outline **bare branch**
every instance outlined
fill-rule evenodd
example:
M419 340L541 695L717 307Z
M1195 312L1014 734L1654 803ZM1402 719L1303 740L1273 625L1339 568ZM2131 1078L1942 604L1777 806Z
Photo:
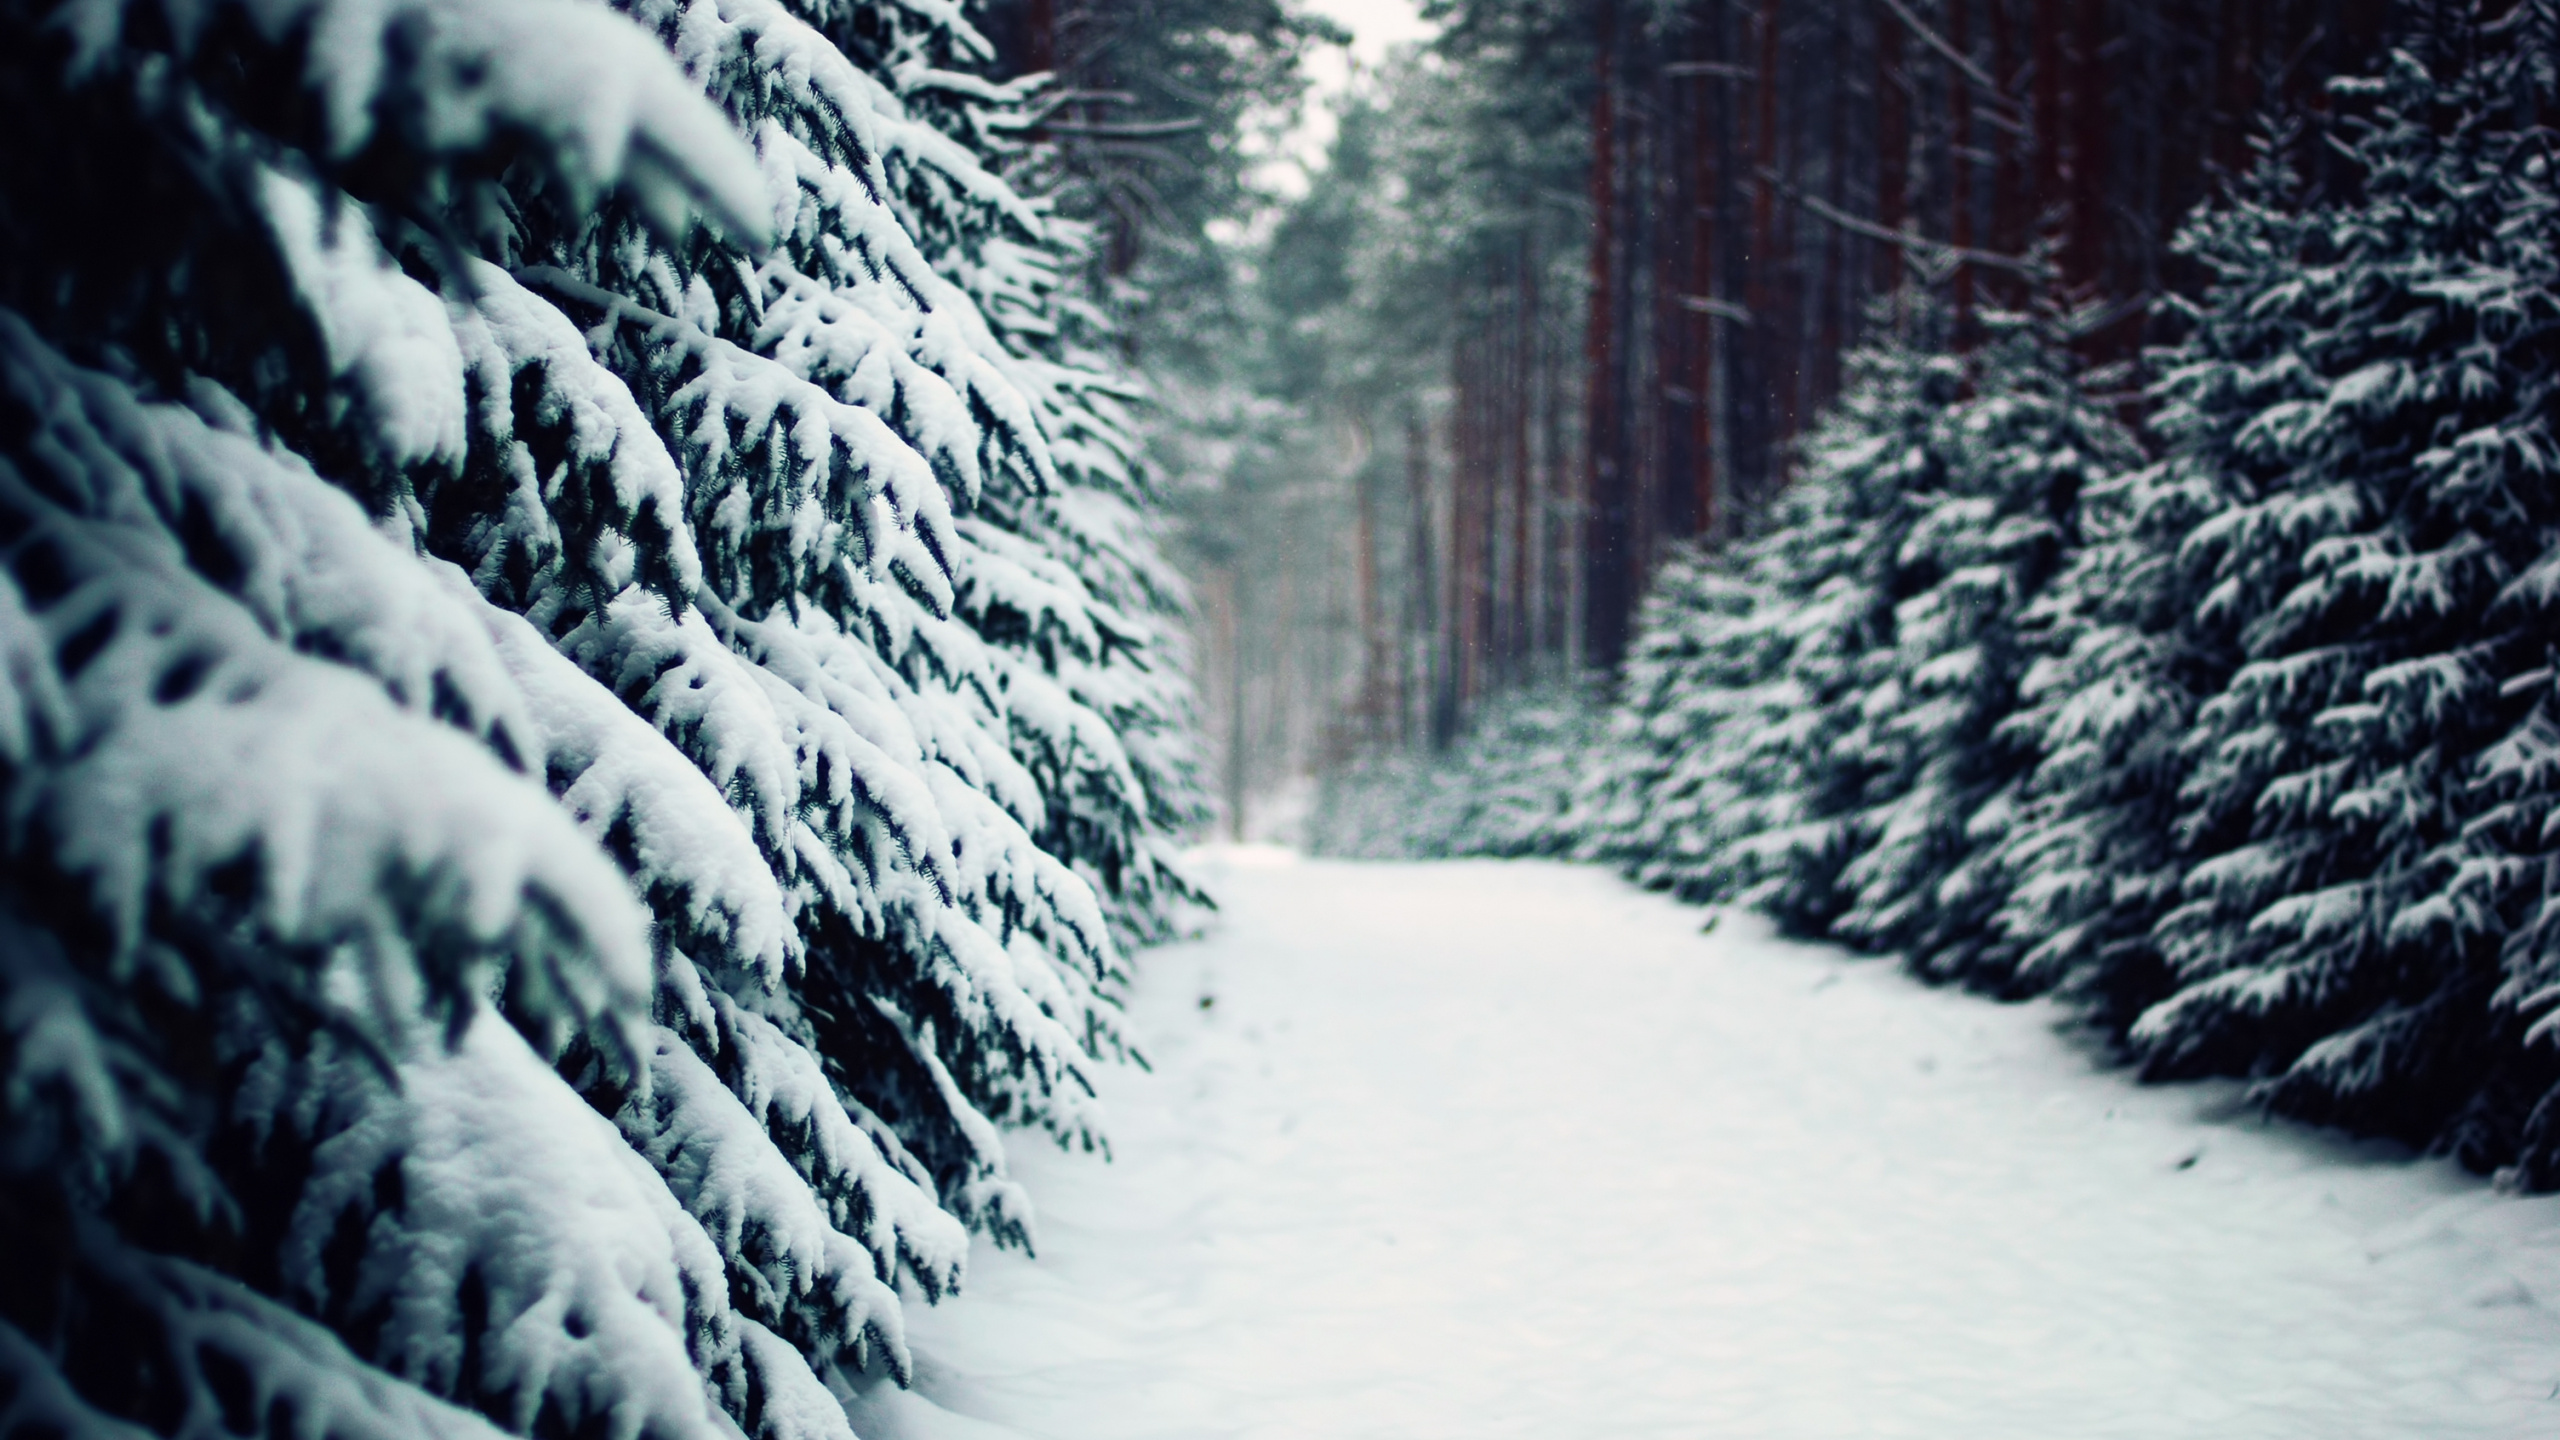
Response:
M2016 102L1991 75L1926 24L1901 0L1881 0L1882 4L1912 33L1925 45L1943 57L1990 100L1999 106L2015 108Z
M1752 313L1745 307L1715 297L1681 294L1676 297L1676 303L1681 309L1748 326L1756 323Z
M2046 267L2032 259L1948 244L1916 234L1892 230L1870 220L1846 213L1815 196L1802 194L1771 170L1759 170L1759 177L1790 203L1843 230L1904 249L1925 261L1949 264L1958 262L1998 269L2032 278L2043 277Z
M1662 66L1659 73L1670 78L1705 77L1744 81L1755 79L1758 71L1751 67L1722 62L1676 62Z
M1130 139L1187 133L1203 128L1206 121L1197 117L1183 119L1141 122L1117 122L1052 120L1041 122L1039 128L1059 134L1107 138Z

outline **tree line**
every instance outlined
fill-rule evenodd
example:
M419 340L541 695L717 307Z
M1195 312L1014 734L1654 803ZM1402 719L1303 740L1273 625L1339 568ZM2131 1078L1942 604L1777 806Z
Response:
M1510 706L1436 774L1388 778L1353 844L1431 852L1578 853L1694 900L1757 906L1792 931L1895 956L1922 976L2012 997L2058 992L2149 1079L2236 1075L2273 1110L2429 1147L2533 1189L2560 1185L2560 872L2553 851L2560 772L2552 621L2560 564L2560 197L2548 123L2560 84L2560 9L2451 0L2398 10L2373 67L2331 79L2320 112L2267 106L2241 169L2176 230L2168 253L2204 281L2161 302L2139 371L2112 357L2067 271L2047 269L2017 305L1916 285L1881 300L1776 504L1740 543L1678 551L1651 588L1601 736L1586 708Z
M1446 746L1492 696L1617 665L1652 575L1684 543L1728 544L1753 532L1791 477L1807 428L1837 396L1876 299L1912 287L1944 297L1961 344L1977 337L1979 311L2019 307L2048 278L2070 306L2068 346L2091 361L2134 364L2178 324L2161 302L2205 279L2170 243L2181 218L2246 165L2252 119L2271 107L2304 116L2295 159L2315 190L2349 183L2328 139L2329 78L2371 67L2391 21L2390 0L1816 0L1812 1L1455 0L1432 7L1437 38L1376 78L1350 112L1327 168L1255 255L1266 341L1249 334L1228 380L1275 407L1238 460L1216 457L1221 484L1266 490L1321 516L1338 540L1289 545L1285 588L1279 549L1210 568L1248 589L1240 670L1276 703L1213 708L1242 716L1228 747L1249 752L1257 784L1379 747Z

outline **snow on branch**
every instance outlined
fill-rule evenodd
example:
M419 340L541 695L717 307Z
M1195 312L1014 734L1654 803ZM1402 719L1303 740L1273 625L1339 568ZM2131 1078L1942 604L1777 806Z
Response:
M248 33L302 60L296 82L309 93L320 134L307 137L312 155L333 166L378 149L400 150L432 167L477 159L511 142L529 142L580 209L618 185L664 235L681 235L689 210L702 209L737 243L761 251L773 234L755 186L752 161L734 130L651 35L601 6L563 0L75 0L57 8L55 24L72 38L70 73L75 80L134 64L136 36L163 35L176 60L193 65L207 36Z

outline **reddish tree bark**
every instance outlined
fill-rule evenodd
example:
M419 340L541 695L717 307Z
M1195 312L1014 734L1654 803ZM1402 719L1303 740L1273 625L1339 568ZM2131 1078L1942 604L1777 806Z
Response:
M1756 18L1759 59L1756 69L1755 165L1756 179L1748 307L1762 374L1767 386L1767 411L1762 428L1762 461L1771 473L1761 477L1772 493L1780 482L1786 441L1795 432L1799 355L1796 350L1797 328L1785 292L1785 256L1775 213L1779 180L1779 111L1781 43L1779 0L1762 0Z
M1992 218L1989 248L2008 256L2025 254L2029 242L2020 149L2020 128L2014 122L1995 125L1992 142L1994 148ZM2009 100L2008 113L2012 122L2021 113L2014 94L2018 63L2018 28L2010 0L1993 0L1991 11L1993 47L1992 74ZM1986 275L1985 282L1997 285L2009 304L2019 304L2025 297L2015 284Z
M1697 155L1704 153L1704 95L1714 77L1705 70L1694 30L1682 36L1680 67L1664 74L1658 86L1657 164L1654 185L1664 201L1653 254L1652 306L1655 353L1656 518L1665 539L1685 538L1698 532L1701 520L1699 473L1704 464L1699 418L1705 401L1701 370L1704 318L1693 306L1713 288L1703 269L1702 197L1697 188Z
M2051 208L2063 202L2064 148L2067 125L2063 99L2066 93L2064 29L2067 21L2063 6L2053 0L2034 0L2030 7L2033 18L2033 81L2030 125L2032 150L2031 183L2033 202L2039 211L2034 222L2042 229Z
M1901 232L1908 222L1909 96L1903 71L1903 26L1890 12L1879 11L1876 18L1877 188L1877 224L1886 231ZM1905 272L1905 258L1899 246L1878 245L1877 289L1888 292L1900 287Z
M1950 239L1958 254L1952 279L1952 295L1958 346L1965 344L1974 302L1974 268L1964 255L1975 248L1973 181L1976 167L1972 158L1973 88L1964 76L1950 72L1948 79L1949 104ZM1969 0L1950 0L1947 41L1958 54L1971 58Z
M1615 264L1619 235L1617 75L1618 19L1615 0L1599 0L1592 129L1590 285L1586 332L1586 535L1583 559L1586 664L1613 668L1624 650L1633 592L1629 550L1629 525L1619 379L1619 282Z
M1849 247L1845 235L1832 233L1823 248L1824 277L1820 302L1820 329L1806 373L1811 383L1806 408L1816 412L1829 404L1838 393L1842 354L1853 301L1847 291L1849 272L1844 258ZM1846 213L1848 204L1846 156L1849 142L1849 87L1835 82L1831 87L1829 141L1832 163L1828 166L1829 202L1835 211ZM1834 16L1834 54L1851 54L1851 36L1845 7Z
M1531 413L1535 381L1537 300L1536 259L1532 237L1522 234L1513 323L1509 426L1512 535L1508 614L1508 662L1511 675L1524 676L1535 647L1531 570Z
M1363 744L1375 745L1392 738L1389 717L1396 713L1390 649L1378 563L1378 503L1373 446L1366 440L1365 420L1359 451L1363 462L1356 474L1357 521L1355 578L1362 644L1362 671L1358 720Z
M1057 31L1056 0L1028 0L1026 25L1028 71L1032 73L1052 72L1057 69Z
M2095 289L2104 284L2107 184L2110 159L2108 97L2103 60L2107 0L2077 0L2075 21L2067 191L2069 213L2065 276L2075 287Z
M1704 302L1720 299L1717 246L1723 241L1719 163L1725 128L1714 123L1726 89L1721 77L1712 77L1692 92L1693 125L1683 133L1692 151L1688 215L1690 292ZM1719 461L1717 419L1723 376L1716 365L1721 319L1711 312L1686 314L1694 344L1692 430L1691 535L1714 535L1719 521L1719 488L1728 480ZM1704 60L1711 64L1720 61L1724 51L1722 17L1713 11L1699 18L1705 30Z

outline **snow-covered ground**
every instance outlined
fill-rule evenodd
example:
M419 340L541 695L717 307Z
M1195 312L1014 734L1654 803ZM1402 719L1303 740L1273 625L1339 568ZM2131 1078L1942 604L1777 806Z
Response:
M1024 1147L1019 1166L1041 1208L1039 1258L978 1250L968 1295L909 1316L920 1371L915 1392L872 1391L855 1419L866 1440L1611 1437L2516 1437L2560 1434L2560 1201L2500 1196L2457 1170L2258 1121L2227 1086L2138 1089L2056 1033L2057 1011L1922 989L1884 965L1776 940L1751 917L1706 918L1589 870L1542 864L1347 865L1243 849L1211 858L1226 913L1209 940L1147 955L1131 1022L1155 1068L1108 1075L1115 1162Z

